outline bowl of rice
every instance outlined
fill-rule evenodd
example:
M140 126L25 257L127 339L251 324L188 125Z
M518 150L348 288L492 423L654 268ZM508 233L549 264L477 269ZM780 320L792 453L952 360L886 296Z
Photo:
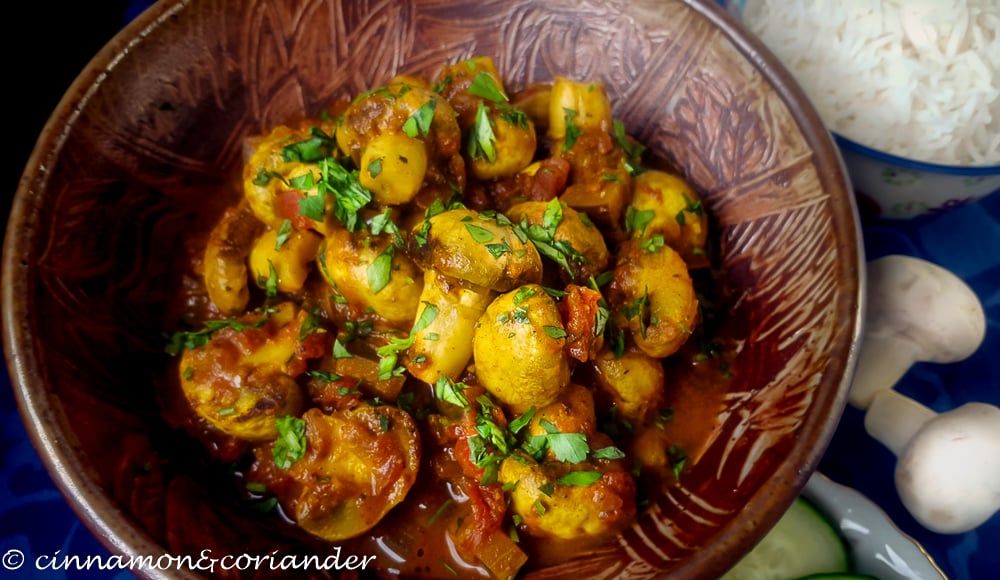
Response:
M993 0L823 0L787 3L776 0L728 0L725 6L784 64L809 97L838 144L858 199L861 217L872 219L910 219L965 205L1000 190L1000 4Z

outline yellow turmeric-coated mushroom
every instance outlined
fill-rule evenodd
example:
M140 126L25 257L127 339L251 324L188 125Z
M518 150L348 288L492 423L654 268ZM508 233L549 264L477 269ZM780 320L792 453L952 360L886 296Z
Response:
M658 404L662 401L665 378L662 362L640 351L626 350L620 357L616 357L610 350L605 350L592 362L598 387L610 397L621 416L635 423L641 423L648 415L656 410Z
M644 353L655 358L663 358L676 352L690 337L698 318L698 300L686 263L678 253L668 246L643 248L638 240L629 240L621 245L617 253L613 277L608 293L618 325L629 330L636 345Z
M495 294L477 287L470 287L459 280L430 269L424 272L424 282L420 300L421 304L436 307L436 314L427 325L413 333L413 344L408 350L404 362L407 369L413 376L429 384L433 384L443 375L454 381L458 379L472 358L475 325Z
M708 218L699 196L687 181L679 176L659 170L647 170L633 178L633 196L631 204L633 221L638 221L641 226L633 228L632 236L641 240L648 240L657 234L663 236L663 243L672 247L693 267L707 265L706 244L708 229Z
M356 536L372 528L394 507L404 499L415 482L419 467L421 450L420 439L416 424L409 414L394 406L362 406L326 414L315 407L302 416L305 423L305 450L303 456L288 467L289 474L298 485L293 498L282 498L300 527L312 534L327 541L339 541Z
M602 233L584 214L561 203L558 209L558 222L554 227L554 241L567 244L571 250L565 258L571 272L563 271L568 281L585 284L591 276L596 276L605 271L610 259L610 254ZM558 202L529 201L516 204L505 212L510 219L518 223L523 222L544 226L549 215L553 214L553 204Z
M377 326L385 330L409 328L418 310L423 283L423 274L403 251L394 247L390 236L374 236L363 230L352 233L340 227L329 232L319 248L318 260L321 274L356 317L366 314L373 314L378 319Z
M272 229L263 233L254 244L249 256L249 264L253 280L260 286L266 288L272 285L278 291L288 293L296 292L302 288L312 268L322 238L313 231L290 230L279 238L279 230Z
M417 264L425 270L430 269L488 290L505 292L524 283L541 281L542 273L541 257L533 245L519 237L512 224L501 216L480 213L466 208L456 208L434 215L416 226L411 236L410 253Z
M476 325L473 344L476 375L483 386L495 397L516 411L523 411L532 406L541 407L554 401L568 384L570 376L568 358L563 350L566 334L563 328L559 310L553 298L539 284L528 284L499 296L488 306Z
M196 414L221 431L231 436L252 441L267 441L277 437L275 419L280 416L300 413L305 407L305 396L292 375L304 370L304 358L322 354L311 350L300 336L302 327L309 315L292 303L284 303L266 312L249 313L239 318L237 323L216 331L204 345L184 350L179 365L180 382L183 393Z
M247 306L249 298L247 259L258 233L263 229L263 225L255 216L245 201L227 209L210 233L205 248L202 274L208 297L223 315L232 315L242 312Z
M635 513L635 482L631 475L620 467L604 470L588 461L574 466L561 462L547 462L539 464L521 457L509 457L502 462L499 473L499 482L510 487L510 509L519 516L521 523L519 532L542 541L573 541L575 546L590 545L605 540L628 525Z

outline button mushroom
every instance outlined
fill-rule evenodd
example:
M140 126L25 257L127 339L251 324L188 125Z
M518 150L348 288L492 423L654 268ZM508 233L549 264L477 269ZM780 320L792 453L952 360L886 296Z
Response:
M890 255L869 262L867 266L867 284L868 288L864 334L861 351L849 397L850 404L862 409L867 408L875 394L896 384L915 362L951 363L965 359L977 350L985 335L985 315L977 296L964 282L946 269L924 260L900 255Z
M895 485L903 503L916 520L932 531L947 534L961 534L978 527L1000 509L1000 408L984 403L972 402L940 414L891 389L877 394L865 417L865 428L872 436L885 444L898 458L895 474Z
M525 412L532 406L537 408L554 402L570 382L570 367L564 348L566 335L558 307L554 299L539 284L527 284L515 290L501 295L491 302L476 324L473 339L473 352L478 380L494 397L517 412Z
M867 270L869 288L865 334L855 378L848 398L851 404L865 411L865 430L898 456L894 480L901 499L914 518L930 530L941 533L964 533L982 524L1000 508L1000 408L975 401L941 414L891 389L915 361L946 363L965 359L978 349L985 335L985 315L975 293L952 273L927 261L904 256L889 256L869 262Z
M456 381L473 355L473 327L497 293L510 291L524 283L541 281L542 272L541 258L534 246L518 237L511 222L501 215L482 214L465 208L456 208L429 216L414 228L410 248L413 259L424 271L424 283L419 302L433 306L438 313L429 323L414 334L414 342L406 353L405 364L410 373L422 381L432 384L442 375Z

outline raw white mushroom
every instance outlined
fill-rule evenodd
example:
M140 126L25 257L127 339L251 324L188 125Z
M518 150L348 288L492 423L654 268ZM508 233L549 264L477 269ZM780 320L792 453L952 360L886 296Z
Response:
M978 527L1000 509L1000 408L984 403L972 402L940 414L889 388L876 395L865 417L866 430L896 454L895 484L901 500L913 517L927 529L943 534L960 534Z
M944 268L917 258L893 255L867 263L868 293L864 338L848 402L865 411L865 430L888 447L898 458L894 479L901 500L916 520L929 529L941 533L963 533L980 525L1000 509L1000 408L983 403L970 403L941 414L891 389L916 361L947 363L964 360L978 349L985 335L985 315L976 294L959 278Z
M850 404L862 409L867 408L875 394L894 385L915 362L951 363L965 359L977 350L985 335L985 315L976 294L959 278L949 271L926 260L900 255L891 255L867 262L867 297L864 336L849 398Z

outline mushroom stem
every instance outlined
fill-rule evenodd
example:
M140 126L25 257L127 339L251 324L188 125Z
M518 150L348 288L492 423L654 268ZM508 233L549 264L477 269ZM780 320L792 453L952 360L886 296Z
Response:
M864 337L848 401L854 406L866 410L865 430L897 455L895 482L900 498L913 517L928 529L941 533L964 533L982 524L1000 509L1000 408L982 403L969 403L940 414L892 389L915 361L950 363L966 359L978 349L985 336L985 313L975 293L958 276L929 262L906 256L887 256L867 263L868 293Z
M888 391L903 377L918 357L919 353L912 343L900 341L894 337L883 338L864 335L859 357L848 399L849 403L858 408L863 409L869 408L878 394Z
M873 397L864 418L865 429L871 436L882 443L897 456L901 455L907 445L926 424L937 416L936 412L912 399L900 394L891 388L879 392Z

